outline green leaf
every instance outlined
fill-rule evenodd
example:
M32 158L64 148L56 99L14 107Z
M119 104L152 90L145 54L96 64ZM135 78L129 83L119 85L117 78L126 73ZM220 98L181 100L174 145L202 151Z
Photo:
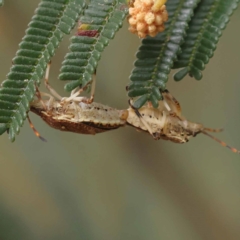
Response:
M149 37L143 39L142 43L136 55L137 57L134 68L130 77L131 82L128 95L130 97L142 96L134 106L139 107L143 106L147 101L151 101L154 107L158 107L158 101L162 98L161 91L165 89L169 74L173 64L180 49L180 46L186 33L186 29L188 28L188 23L199 0L168 0L166 5L169 16L169 19L164 32L159 34L155 38ZM144 93L143 88L149 89L148 94L143 96L139 93ZM141 86L140 82L144 82L143 86Z
M0 0L0 6L3 6L4 4L4 0ZM1 131L0 130L0 132L1 132Z
M239 0L202 0L196 9L194 15L189 24L189 28L187 34L181 47L182 51L178 56L178 60L174 64L174 68L180 68L184 67L184 69L177 72L174 77L175 80L178 81L184 78L187 73L191 76L193 76L196 80L200 80L202 77L202 72L205 68L205 66L213 55L222 32L229 20L229 16L233 13L233 10L237 7Z
M83 0L56 0L52 1L46 0L42 0L35 12L35 14L30 22L26 31L26 34L19 45L19 49L16 54L16 56L13 60L13 65L11 68L6 80L2 84L0 90L0 134L2 134L8 129L10 141L14 141L16 133L18 134L23 123L26 118L26 113L29 109L29 102L33 99L35 92L35 84L40 84L40 80L43 76L47 65L51 58L54 54L62 39L65 34L69 34L71 30L75 25L84 5Z
M92 74L94 73L105 47L108 45L110 40L114 38L115 34L122 25L127 14L127 10L124 1L114 0L93 0L88 6L80 20L81 24L80 26L81 30L76 35L71 38L70 52L66 54L65 59L62 64L59 77L60 80L72 81L65 85L65 90L70 91L81 85L84 86L92 79Z

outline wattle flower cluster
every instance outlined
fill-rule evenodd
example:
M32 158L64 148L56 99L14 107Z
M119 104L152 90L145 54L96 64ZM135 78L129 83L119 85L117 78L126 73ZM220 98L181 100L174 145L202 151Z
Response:
M133 4L129 9L129 17L128 21L130 25L129 30L131 32L137 34L140 38L144 38L148 35L152 37L156 36L158 33L164 31L165 27L164 28L164 24L168 19L168 15L165 4L166 0L135 0Z

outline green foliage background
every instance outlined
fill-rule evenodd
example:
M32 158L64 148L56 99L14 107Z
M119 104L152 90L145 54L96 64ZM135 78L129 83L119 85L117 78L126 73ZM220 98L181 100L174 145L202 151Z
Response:
M60 132L50 128L37 117L31 114L31 118L37 128L49 142L43 144L33 133L26 122L14 144L9 143L7 134L1 135L0 176L0 239L50 239L84 239L103 240L122 239L137 240L141 239L212 240L239 239L240 233L240 173L240 157L203 136L199 136L183 146L164 141L155 141L149 136L126 127L112 132L91 136ZM239 105L240 71L239 73L240 57L239 50L240 34L238 30L240 21L240 9L237 9L221 39L214 57L207 66L202 80L198 82L188 78L178 83L170 79L167 87L181 103L184 115L190 120L200 122L210 127L224 127L225 131L217 136L240 149ZM104 52L98 71L96 101L120 108L126 108L128 96L125 90L139 44L137 37L128 33L125 27L117 34L116 38ZM26 1L18 1L8 0L0 11L0 49L1 55L0 76L3 81L8 72L19 43L38 3L38 0ZM50 83L64 96L63 83L56 79L70 40L66 38L53 60Z

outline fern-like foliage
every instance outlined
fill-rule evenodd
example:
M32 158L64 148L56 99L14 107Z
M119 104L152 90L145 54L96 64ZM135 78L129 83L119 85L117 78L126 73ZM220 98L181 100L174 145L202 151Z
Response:
M29 109L29 103L32 99L34 95L35 89L34 82L35 81L31 80L30 81L26 80L27 81L21 81L17 82L18 86L17 88L12 88L12 86L0 89L0 96L1 98L0 103L1 107L0 112L0 134L4 133L6 130L6 128L9 129L9 137L12 141L15 137L15 133L19 133L21 125L22 127L23 121L26 117L26 109ZM14 109L16 108L16 101L18 105L18 110ZM11 121L10 125L9 123L9 118Z
M185 36L188 23L199 0L168 0L166 6L169 14L169 18L164 32L159 34L155 38L148 37L142 41L142 43L136 55L137 57L134 68L130 77L131 82L128 88L128 97L136 97L140 96L134 103L135 108L139 108L144 105L147 101L151 101L154 107L157 107L160 99L162 99L161 90L165 90L165 85L168 79L168 76L178 52L180 48L180 44Z
M182 51L178 56L178 61L174 63L174 68L183 68L174 75L174 78L177 82L185 77L188 74L198 80L202 79L202 70L204 70L205 66L213 55L222 32L229 20L229 16L233 13L233 10L237 7L239 0L202 0L198 6L190 23L186 38L185 37L184 42L181 47Z
M14 141L16 133L18 134L23 123L26 118L26 113L29 109L29 103L32 99L35 93L34 85L39 83L46 69L47 64L50 60L62 39L65 34L69 34L71 30L74 26L84 5L83 0L42 0L37 9L36 12L28 26L26 34L19 45L20 47L16 54L16 56L13 60L13 65L11 68L6 80L2 84L0 91L0 134L3 134L8 129L10 141Z
M109 43L109 40L114 38L115 34L122 25L127 13L126 2L119 0L92 0L88 6L80 20L80 24L77 35L71 38L70 51L66 55L62 65L61 72L59 76L59 80L68 80L72 81L65 85L65 90L70 91L79 86L80 85L84 86L90 81L100 59L102 52Z

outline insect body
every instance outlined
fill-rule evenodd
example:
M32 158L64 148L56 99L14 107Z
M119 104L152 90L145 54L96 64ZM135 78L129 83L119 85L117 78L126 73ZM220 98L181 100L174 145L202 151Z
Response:
M152 107L142 107L136 115L136 110L132 109L129 109L129 116L127 120L128 124L129 124L141 130L150 132L156 140L160 139L160 138L172 141L178 143L184 143L188 141L190 137L195 136L203 130L203 126L200 124L190 122L181 118L175 114L162 109L161 108L155 109Z
M71 101L66 103L58 100L53 100L51 104L47 110L44 106L48 104L49 100L43 100L43 102L39 101L32 102L30 110L40 116L47 124L56 129L84 134L94 134L103 132L119 128L121 126L125 125L127 116L127 110L119 110L106 106L102 104L93 102L94 103L77 102Z
M102 104L93 102L95 85L95 74L93 80L91 97L89 99L85 97L81 97L80 94L84 89L84 88L77 89L72 92L70 97L62 97L49 85L48 80L50 67L49 63L48 66L45 77L45 85L51 94L39 92L37 88L36 95L37 99L33 101L30 105L30 110L41 117L47 124L54 128L59 130L66 131L74 132L84 134L94 134L104 132L110 130L116 129L126 124L126 120L128 115L128 110L118 110L107 106ZM35 129L35 135L40 136ZM44 101L43 97L47 97L48 99ZM30 126L34 129L32 124L30 122Z
M176 143L183 143L188 142L191 137L195 137L197 134L202 133L208 136L218 142L222 145L229 148L234 152L240 153L238 150L229 146L225 143L211 135L207 132L219 132L223 129L217 129L205 128L202 124L196 123L191 122L185 119L181 114L181 109L180 105L176 99L166 90L163 94L164 100L159 102L159 107L156 109L149 105L144 105L141 109L137 110L132 106L128 109L128 113L127 124L133 126L138 129L143 131L148 132L152 135L154 139L158 140L159 139L169 140Z

